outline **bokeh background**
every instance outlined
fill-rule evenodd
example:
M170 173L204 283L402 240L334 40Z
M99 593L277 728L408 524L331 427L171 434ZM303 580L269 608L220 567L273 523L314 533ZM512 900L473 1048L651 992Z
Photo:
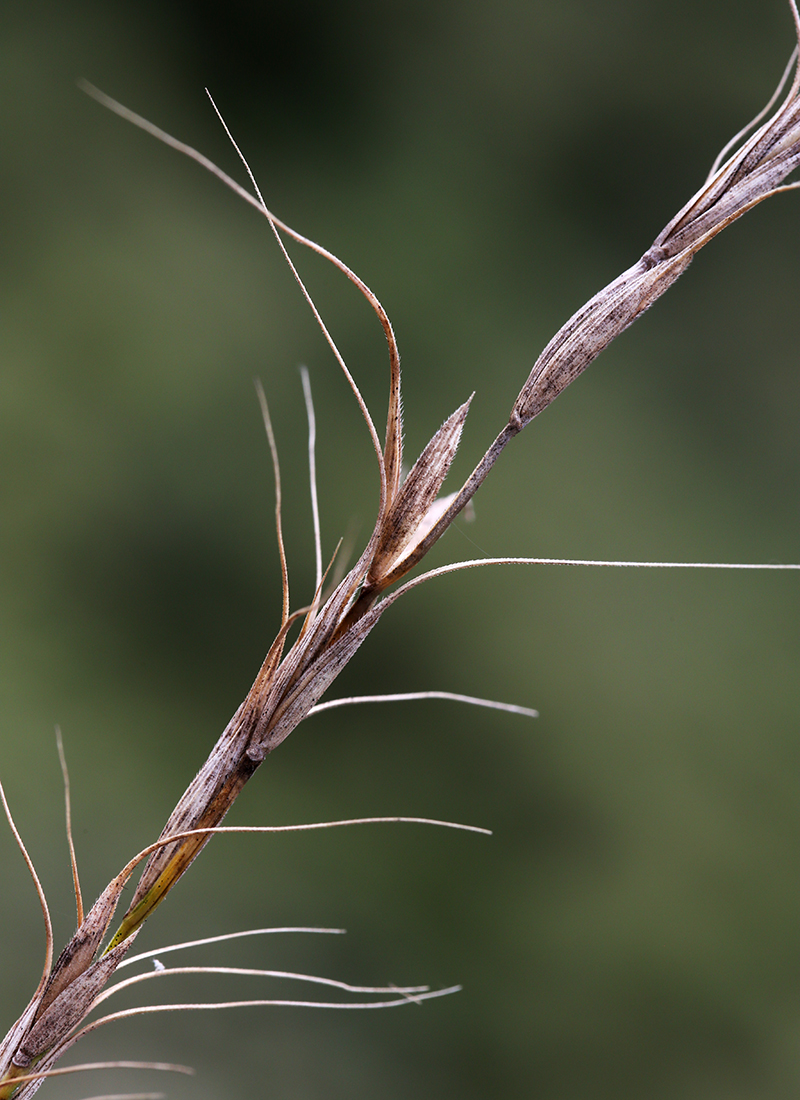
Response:
M282 459L294 605L310 598L313 566L299 363L308 364L317 404L324 555L344 536L361 545L374 518L377 475L353 401L262 220L197 167L105 111L75 88L83 76L244 178L202 91L211 88L276 213L337 252L377 291L393 318L404 357L407 452L413 458L445 416L476 390L454 477L464 476L500 427L541 346L576 307L636 258L701 182L717 150L769 98L793 44L789 6L781 0L498 0L186 2L5 0L0 35L2 363L0 369L0 776L51 900L58 948L74 927L54 726L61 725L72 770L76 846L89 898L153 837L252 681L280 615L270 464L252 379L261 377L271 405ZM292 968L360 983L463 983L463 993L425 1006L380 1013L255 1009L117 1023L74 1052L74 1060L150 1057L195 1065L194 1080L127 1073L49 1084L53 1097L160 1088L174 1098L487 1098L704 1100L796 1097L800 1083L800 594L793 574L520 568L453 575L416 592L388 613L331 694L432 689L470 692L539 708L537 722L435 702L333 712L299 728L245 789L228 822L274 824L378 814L441 816L492 828L492 839L408 826L215 841L139 937L139 948L269 924L346 927L347 937L273 937L187 953L184 961ZM430 561L499 554L664 560L800 561L799 195L764 204L705 249L676 287L515 442L476 499L476 517L440 542ZM22 1008L37 980L43 946L37 903L7 829L0 829L0 1032ZM379 422L385 414L386 358L379 328L355 292L318 258L293 252ZM297 995L297 988L242 978L150 984L149 996L168 1000Z

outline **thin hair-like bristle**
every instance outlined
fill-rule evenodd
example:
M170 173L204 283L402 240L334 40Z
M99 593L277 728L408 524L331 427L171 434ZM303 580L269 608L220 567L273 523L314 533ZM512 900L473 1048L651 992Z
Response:
M31 858L13 819L2 782L0 782L0 798L5 816L16 843L22 855L34 884L41 908L45 929L46 943L45 960L41 977L31 1003L37 999L45 984L49 975L53 959L53 935L51 918L45 894Z
M246 930L223 934L169 945L128 956L119 964L118 970L147 959L182 950L240 939L269 934L307 933L316 934L328 934L341 935L346 933L345 929L335 928L294 926L285 926Z
M160 1093L117 1093L113 1094L104 1094L97 1096L84 1098L84 1100L166 1100L166 1094Z
M315 558L315 592L320 592L322 584L322 561L321 538L316 469L316 419L308 369L303 365L300 370L307 416L308 432L308 449L310 492L314 538Z
M275 523L280 562L282 583L282 615L281 622L284 627L289 619L290 604L288 566L282 529L282 499L280 469L277 447L266 396L260 378L255 378L255 385L270 449L273 468L275 491Z
M377 432L367 405L343 357L286 248L280 235L277 222L267 207L250 166L232 135L222 115L207 89L206 93L216 114L237 154L242 162L256 191L260 208L266 217L286 262L310 308L316 321L346 378L359 406L363 418L369 431L378 462L381 481L381 496L384 506L387 493L385 461Z
M117 1093L113 1094L104 1094L97 1096L84 1098L84 1100L166 1100L166 1094L160 1093Z
M387 601L391 600L429 580L455 572L485 566L520 565L540 565L654 569L702 569L725 570L766 571L800 571L800 563L719 563L697 562L663 562L641 561L575 559L504 557L467 560L449 564L426 572L405 583L386 597Z
M66 830L76 906L78 927L82 924L84 919L84 909L72 829L70 786L69 774L63 744L63 740L60 727L56 725L55 730L57 747L62 774L64 790Z
M132 1069L179 1073L184 1075L193 1076L196 1071L191 1067L174 1063L123 1060L77 1064L73 1066L44 1070L39 1072L33 1071L17 1077L15 1081L20 1084L40 1081L50 1078L97 1070L122 1069Z
M421 986L399 987L394 985L388 986L361 986L317 975L269 969L245 967L192 965L151 970L124 979L106 988L94 1001L95 1008L115 994L132 986L153 980L186 975L224 975L244 977L262 977L303 982L320 985L339 990L346 993L367 994L392 994L412 995L429 992L430 986Z
M232 1008L253 1007L284 1007L317 1008L345 1010L363 1010L399 1007L447 996L462 991L460 984L444 988L400 996L388 1000L353 1002L340 1001L322 1002L279 998L263 999L248 999L218 1002L188 1002L142 1006L118 1011L99 1018L80 1029L74 1036L74 1042L79 1040L110 1023L139 1016L168 1012L193 1011L214 1011Z
M779 82L768 103L736 134L723 146L714 161L706 179L706 185L717 172L727 156L738 144L748 134L766 117L778 99L793 69L798 61L798 46L795 46Z
M310 710L309 715L315 715L331 709L357 704L434 700L441 700L464 703L533 718L539 717L539 711L521 706L458 693L437 690L425 691L357 696L328 700L318 704Z

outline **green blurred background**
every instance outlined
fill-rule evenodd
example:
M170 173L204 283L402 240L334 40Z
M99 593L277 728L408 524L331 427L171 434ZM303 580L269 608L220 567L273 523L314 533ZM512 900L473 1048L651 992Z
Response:
M243 177L202 91L210 87L276 213L337 252L374 287L392 316L404 356L407 452L412 459L446 415L477 390L453 478L465 475L504 421L538 351L575 307L636 259L701 182L718 148L769 98L793 43L788 5L780 0L549 0L225 3L5 0L1 24L2 286L0 617L0 776L52 903L58 949L74 926L53 726L61 724L72 771L76 845L91 898L133 853L151 840L252 681L280 615L270 464L252 379L260 376L271 403L285 479L287 537L296 607L308 600L314 580L299 363L309 365L318 410L324 555L341 536L366 539L376 505L376 474L353 401L263 222L208 175L104 110L75 88L82 76ZM492 839L404 826L215 841L139 938L138 948L269 924L345 926L347 937L274 937L188 953L184 960L305 970L359 983L463 983L462 994L418 1008L367 1014L255 1008L114 1024L73 1053L73 1059L154 1057L194 1064L194 1081L124 1073L48 1085L53 1097L160 1087L172 1097L304 1100L374 1097L709 1100L796 1097L800 1080L800 789L798 579L793 575L526 568L453 575L414 593L389 612L330 694L431 689L471 692L539 708L537 722L435 702L333 712L299 728L246 788L228 823L277 824L374 814L441 816L493 828ZM430 561L499 554L664 560L800 561L799 195L762 205L701 254L685 277L510 448L476 499L476 517L440 542ZM37 902L7 829L0 829L1 1032L24 1006L42 963ZM379 328L355 292L316 257L293 252L379 422L385 416L386 358ZM152 984L131 1001L298 995L297 987L231 978Z

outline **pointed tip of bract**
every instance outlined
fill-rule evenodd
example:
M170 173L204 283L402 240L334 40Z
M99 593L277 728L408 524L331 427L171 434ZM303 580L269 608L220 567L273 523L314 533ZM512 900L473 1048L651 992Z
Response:
M399 488L394 501L383 520L379 541L368 573L367 586L379 591L384 587L390 574L394 580L416 564L415 552L443 511L442 504L443 498L437 499L458 447L463 427L472 399L472 394L444 423L432 438ZM399 570L400 564L406 564L406 568Z

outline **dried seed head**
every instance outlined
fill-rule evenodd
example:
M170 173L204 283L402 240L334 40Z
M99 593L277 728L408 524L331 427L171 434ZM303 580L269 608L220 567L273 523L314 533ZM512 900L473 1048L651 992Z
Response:
M385 448L376 447L381 473L381 505L372 537L358 562L320 608L315 598L299 638L281 660L287 620L248 696L166 825L164 835L219 823L256 765L299 724L363 641L390 602L379 594L417 565L475 493L509 441L545 407L614 339L660 296L686 268L697 250L734 219L775 191L800 160L800 75L796 77L783 105L711 178L664 230L641 259L579 310L544 349L515 402L508 422L459 492L443 498L438 495L457 448L469 404L462 405L433 437L405 481L399 480L402 445L399 356L391 325L377 298L341 261L287 227L267 211L260 196L254 199L198 154L100 94L102 102L205 165L265 214L276 233L278 229L326 256L358 286L378 316L389 343L391 383ZM128 934L174 884L207 840L196 838L156 852L148 863L123 926ZM326 336L364 409L354 382L323 325ZM790 1L800 37L800 25L794 0ZM374 425L364 412L374 441Z
M14 1056L13 1065L24 1069L69 1038L71 1032L85 1017L92 1008L97 996L104 987L131 946L135 937L135 932L117 947L104 955L70 982L55 999L47 1010L39 1015Z
M472 397L448 418L427 445L400 487L381 524L378 543L365 582L366 586L377 593L385 587L389 576L396 579L416 564L415 551L442 511L441 501L437 506L436 500L458 447L463 427Z
M795 77L784 101L771 118L760 126L719 168L716 164L705 184L661 232L641 259L582 307L551 340L538 359L512 410L511 423L523 427L548 405L617 336L669 288L689 264L694 255L719 232L765 198L797 185L781 186L783 180L800 164L800 56L795 67ZM800 18L795 0L790 0L797 36L800 43ZM776 99L782 88L783 80L770 104ZM761 115L742 132L746 133Z
M8 1100L17 1090L21 1068L35 1061L46 1069L70 1043L76 1026L86 1015L143 922L190 865L262 759L301 722L399 593L380 594L417 564L472 497L509 441L565 388L619 334L645 310L683 273L696 252L729 224L766 197L791 187L782 183L800 162L800 63L782 106L720 167L716 166L703 187L664 229L641 259L576 313L543 350L513 407L509 420L457 494L438 497L458 445L470 401L458 408L431 440L405 481L401 483L402 436L399 356L389 320L373 293L340 261L273 218L259 197L254 199L200 155L90 88L106 105L208 167L266 215L280 240L278 229L329 258L360 288L374 309L387 336L390 358L390 395L385 448L381 449L369 412L332 340L322 327L361 405L375 446L381 477L381 504L373 533L358 562L321 607L315 596L301 633L284 657L283 647L294 616L288 615L288 594L280 631L249 694L174 811L162 835L167 840L153 851L121 926L103 955L95 957L122 887L136 860L103 893L50 973L50 948L43 978L31 1003L0 1045L0 1100ZM203 836L172 838L190 829L209 829ZM800 19L795 0L789 0L799 41ZM16 1095L30 1097L39 1085L33 1081Z

